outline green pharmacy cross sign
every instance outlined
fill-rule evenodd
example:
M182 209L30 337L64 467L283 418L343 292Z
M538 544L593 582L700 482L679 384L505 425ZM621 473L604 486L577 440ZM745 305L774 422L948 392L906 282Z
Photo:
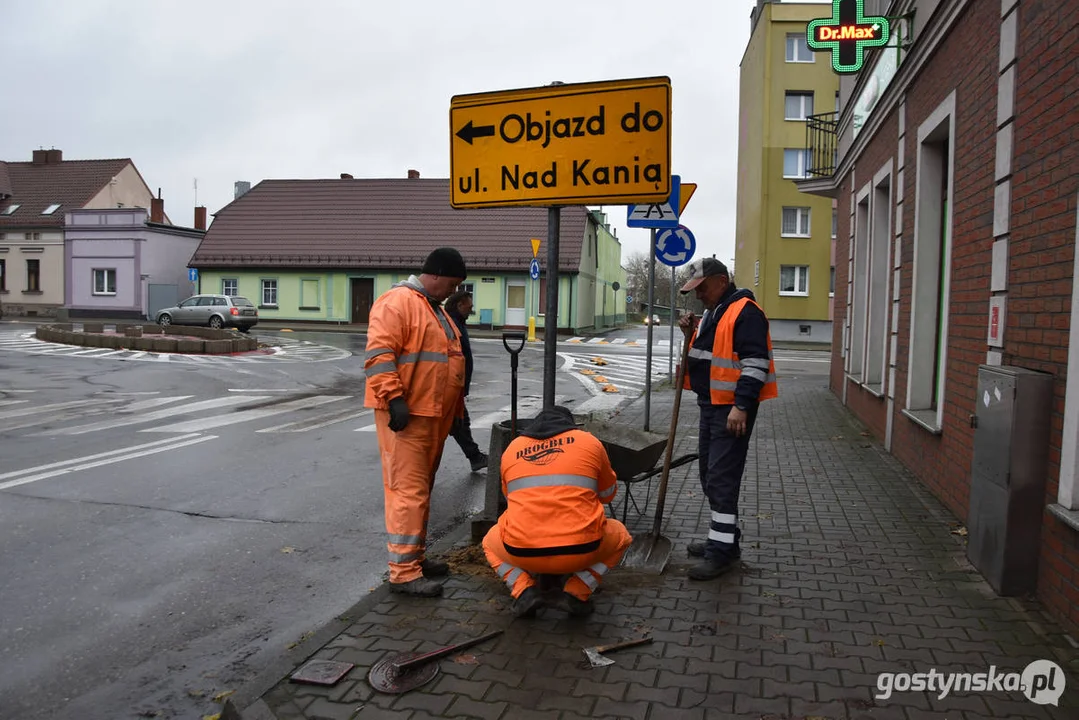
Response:
M886 17L864 15L864 0L833 0L832 16L811 21L807 27L807 44L813 51L830 51L832 55L832 66L836 73L855 73L863 68L865 49L887 45L890 37L890 24Z

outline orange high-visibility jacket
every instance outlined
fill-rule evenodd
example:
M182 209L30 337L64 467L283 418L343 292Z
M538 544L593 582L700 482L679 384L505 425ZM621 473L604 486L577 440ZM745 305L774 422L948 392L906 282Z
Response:
M499 520L503 543L511 554L522 556L542 556L589 553L597 549L604 534L605 516L603 504L613 501L617 491L617 479L604 446L594 435L575 428L542 440L521 435L510 443L503 455L501 466L503 491L507 500L507 509Z
M735 401L735 391L742 373L750 374L764 382L759 395L759 401L776 398L778 391L770 334L766 337L769 356L767 360L754 358L741 361L734 350L734 328L739 315L747 303L757 304L748 298L741 298L730 304L718 321L711 352L690 347L690 357L710 360L710 404L715 405L733 405ZM683 389L691 389L688 367L683 382ZM689 340L691 347L698 336L695 328Z
M365 360L366 389L364 406L370 408L387 409L390 399L404 395L411 414L432 417L442 417L452 410L459 414L464 410L461 403L465 371L465 361L457 328L442 308L433 306L417 280L413 277L396 285L376 300L370 313Z

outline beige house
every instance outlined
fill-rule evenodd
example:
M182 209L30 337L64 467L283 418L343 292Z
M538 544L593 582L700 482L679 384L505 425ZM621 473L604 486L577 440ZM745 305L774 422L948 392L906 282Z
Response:
M0 312L8 316L54 316L65 303L65 258L64 225L66 212L76 209L151 208L153 194L130 159L84 160L64 161L61 150L34 150L30 162L0 162ZM160 206L160 222L169 223Z

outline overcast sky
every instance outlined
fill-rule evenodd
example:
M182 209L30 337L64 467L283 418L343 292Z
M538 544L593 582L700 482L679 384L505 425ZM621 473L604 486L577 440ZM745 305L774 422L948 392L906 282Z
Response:
M749 37L749 15L755 0L590 0L533 2L316 0L281 2L277 0L26 0L6 4L0 27L0 66L6 67L0 117L0 159L25 162L38 147L63 149L65 159L131 157L153 191L160 187L172 222L191 226L196 199L213 214L233 199L234 181L277 178L404 177L412 167L428 178L449 176L448 110L452 95L545 85L667 75L672 80L673 171L699 187L682 219L698 240L698 253L733 259L736 204L739 64ZM623 255L648 249L648 230L626 229L626 207L606 207L623 245Z

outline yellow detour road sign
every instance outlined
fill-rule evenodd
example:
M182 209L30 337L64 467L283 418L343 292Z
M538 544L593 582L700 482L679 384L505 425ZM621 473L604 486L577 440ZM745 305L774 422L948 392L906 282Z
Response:
M535 238L531 238L530 240L533 252L534 259L538 255L538 251L541 243L541 239Z
M697 187L696 183L681 183L680 186L679 208L678 212L679 218L683 213L685 208L688 204Z
M671 158L671 85L668 76L617 81L558 85L537 88L453 96L450 109L451 151L451 205L456 209L521 205L550 206L573 204L631 204L664 202L670 194Z

